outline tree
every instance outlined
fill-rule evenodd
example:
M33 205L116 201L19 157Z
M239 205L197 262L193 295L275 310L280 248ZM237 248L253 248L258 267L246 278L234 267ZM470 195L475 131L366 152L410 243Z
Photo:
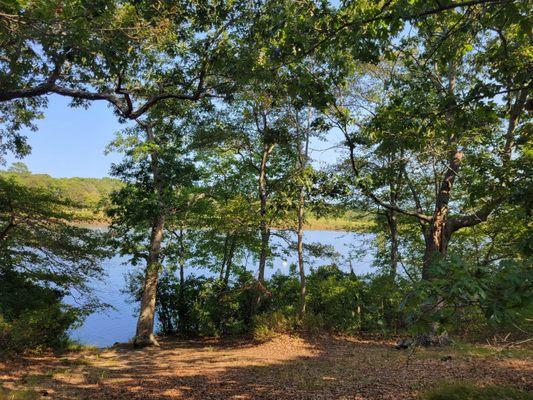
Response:
M21 162L15 162L9 167L8 172L10 172L20 174L28 174L30 173L29 169L25 163Z
M103 272L101 260L109 256L104 235L97 230L82 228L72 224L77 218L70 211L76 204L58 195L52 190L41 187L31 188L21 184L12 176L0 176L0 274L2 278L2 287L0 299L0 319L8 325L7 333L8 341L2 345L5 350L12 348L17 351L29 348L57 346L62 345L68 328L91 312L103 306L92 294L90 282L102 278ZM78 306L69 306L62 303L62 297L71 295L77 301Z
M318 138L320 134L328 128L324 123L322 114L311 107L307 106L302 106L301 102L291 99L288 108L288 116L289 114L288 127L293 137L291 137L291 145L293 146L294 160L293 171L287 184L285 191L289 192L294 191L295 201L296 221L294 229L297 237L296 245L296 249L298 257L298 268L300 285L299 314L301 320L304 317L306 308L306 284L304 256L304 244L303 237L307 203L310 196L310 192L316 177L316 173L311 164L311 160L309 152L309 147L311 138Z
M0 232L2 268L21 271L35 279L50 283L67 292L76 291L82 294L89 294L88 280L100 277L102 273L99 261L108 254L104 246L104 239L98 231L79 227L66 223L67 220L76 221L69 210L74 204L70 200L60 197L51 190L42 187L30 188L20 184L12 177L0 177L0 193L3 200L0 207L1 228Z
M258 200L256 217L260 239L258 262L258 274L257 278L258 288L256 307L259 307L262 298L267 292L265 285L265 272L270 252L270 240L274 221L280 220L288 210L288 197L284 187L292 173L293 153L289 131L289 112L287 100L278 92L280 86L272 85L260 91L247 91L242 93L238 103L230 110L231 114L226 129L226 142L241 159L242 163L255 174L257 181L255 191Z
M337 180L339 187L335 193L349 207L369 211L373 214L376 224L376 251L374 263L381 267L383 294L382 302L383 316L389 329L393 329L394 322L392 304L392 298L395 294L400 260L400 220L404 226L407 222L395 208L410 196L409 185L404 172L406 161L406 148L400 136L403 126L392 126L380 135L376 135L365 128L380 107L384 106L388 102L387 82L394 76L396 64L383 59L378 65L366 64L358 64L345 83L334 88L336 99L325 112L325 116L331 125L340 131L345 138L349 149L348 158L341 159L340 163L336 166ZM379 192L379 197L372 196Z
M299 314L301 319L305 315L306 305L306 291L305 272L303 248L303 235L304 213L306 197L306 187L308 184L305 180L305 173L308 172L310 131L311 127L310 115L307 116L307 126L302 123L299 110L295 110L295 119L297 151L297 168L300 173L301 179L298 198L297 215L297 244L298 262L300 281L300 299ZM308 113L312 112L308 109Z
M180 1L170 4L146 2L119 2L111 0L85 0L64 5L53 0L36 3L12 2L0 10L0 84L0 108L5 116L1 119L2 151L11 150L23 155L30 151L19 129L24 126L35 128L32 122L47 103L46 95L53 94L70 97L74 106L86 106L92 101L105 101L109 103L121 121L137 119L158 103L173 100L180 102L194 102L204 98L223 97L229 92L245 66L253 65L253 53L245 49L247 30L256 9L249 1L229 2Z
M113 167L113 175L121 178L126 183L124 187L112 194L108 214L112 219L112 232L119 239L116 243L122 254L131 256L134 263L144 259L146 265L139 316L134 344L138 346L157 344L153 334L158 278L165 252L170 249L172 239L168 235L170 221L189 207L197 197L192 186L196 178L197 174L194 164L185 153L187 129L185 118L177 119L166 116L168 110L162 109L158 110L154 109L146 120L138 121L137 126L127 129L114 141L113 147L125 152L125 158L122 163ZM178 225L180 230L184 229L183 225Z
M421 225L425 246L422 268L422 278L429 281L436 278L431 268L441 259L445 257L452 235L461 230L484 222L497 207L509 199L509 187L517 177L512 160L512 153L519 154L525 133L523 117L528 100L527 87L531 84L522 63L500 63L506 51L524 52L525 38L518 17L515 26L483 12L483 8L473 8L463 12L451 12L445 15L429 17L417 24L418 36L405 38L396 55L397 70L388 87L388 97L385 103L374 111L369 123L360 130L380 144L372 151L374 155L393 137L405 146L397 169L404 182L402 192L412 194L395 200L387 199L374 187L371 176L365 176L366 160L357 157L358 139L357 134L345 134L351 157L351 167L356 177L356 183L364 195L386 210L416 218ZM443 300L436 297L423 306L423 315L436 319ZM508 13L519 12L521 4L507 6ZM513 77L501 73L500 67ZM496 100L503 95L504 103ZM501 34L488 34L495 30Z

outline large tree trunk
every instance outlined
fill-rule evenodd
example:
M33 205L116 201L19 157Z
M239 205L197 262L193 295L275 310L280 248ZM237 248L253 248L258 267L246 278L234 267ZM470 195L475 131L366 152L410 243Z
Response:
M160 254L164 231L165 219L165 214L163 198L163 183L159 174L158 155L157 149L154 149L151 154L151 167L153 176L154 190L157 196L158 202L158 209L153 221L148 259L144 282L140 308L140 312L137 324L136 334L133 342L135 347L139 347L151 345L158 345L153 333L154 329L155 308L156 302L158 277L161 266L160 261ZM143 125L147 133L148 142L155 142L152 126L148 124Z
M434 278L431 270L431 266L435 260L442 256L446 255L448 244L452 234L451 226L448 224L449 202L455 179L459 171L463 155L462 151L456 150L450 159L447 170L441 183L437 194L433 216L427 231L423 263L422 278L426 280L430 280Z
M160 268L160 262L159 257L163 235L164 223L164 215L159 215L152 228L151 242L147 267L146 269L141 300L140 312L137 324L136 334L134 340L134 346L139 347L151 345L158 345L153 334L154 330L155 304L156 305L157 286Z
M435 201L435 209L425 237L425 247L422 274L422 279L427 280L431 280L434 278L431 270L431 267L435 260L442 256L446 255L447 247L451 234L447 226L447 222L449 210L449 203L454 183L460 168L463 156L463 152L459 150L457 143L457 136L454 130L454 117L449 111L446 115L446 119L452 132L449 138L450 147L447 166L444 176L437 190ZM447 90L449 98L455 100L456 74L456 63L452 61L449 66L450 67Z
M435 203L435 209L425 237L425 248L423 261L422 276L423 280L430 281L436 278L432 268L434 263L439 259L446 256L449 241L452 234L451 226L448 222L449 206L450 197L456 177L459 171L463 155L463 151L454 150L449 160L448 166L438 190ZM440 325L433 317L444 307L444 300L441 298L437 298L421 305L421 312L423 319L430 321L428 333L420 336L419 340L420 344L429 345L437 345L449 343L446 333L439 333Z

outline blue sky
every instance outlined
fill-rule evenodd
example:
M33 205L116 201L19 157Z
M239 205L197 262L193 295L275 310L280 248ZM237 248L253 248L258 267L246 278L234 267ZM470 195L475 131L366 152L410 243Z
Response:
M107 102L94 101L88 109L68 107L69 99L58 95L51 95L49 99L48 108L44 110L44 119L37 121L38 130L34 132L29 130L24 131L32 148L31 154L21 160L17 159L10 153L5 157L8 167L12 162L19 161L24 162L32 173L42 173L57 177L101 177L108 176L111 163L120 161L121 155L116 153L105 155L104 151L107 145L114 137L114 133L126 126L119 123ZM340 132L330 132L327 142L315 141L311 143L311 156L315 161L315 165L320 166L335 160L338 155L338 149L331 148L341 140Z
M120 154L103 155L106 146L114 136L115 132L121 129L124 125L119 124L116 117L108 106L106 102L93 102L88 109L68 107L69 99L53 94L49 99L49 106L44 112L44 119L37 121L38 130L34 132L28 130L24 132L32 149L31 154L21 160L17 159L10 154L6 155L7 167L14 161L23 161L33 173L44 173L57 177L107 177L111 163L120 160Z

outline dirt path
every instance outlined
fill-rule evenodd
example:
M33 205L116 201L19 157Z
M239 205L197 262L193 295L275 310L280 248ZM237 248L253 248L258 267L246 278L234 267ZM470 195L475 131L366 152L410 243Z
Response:
M444 381L457 381L474 382L479 385L500 384L533 391L533 361L524 355L512 358L494 354L476 355L450 350L446 352L426 350L413 353L395 350L391 343L343 338L327 338L308 340L283 336L262 345L242 341L199 340L195 341L161 340L161 348L137 350L122 348L69 354L65 357L32 357L0 364L0 379L5 399L72 399L292 399L352 399L356 400L415 399L420 393ZM451 355L451 360L442 360L443 355Z

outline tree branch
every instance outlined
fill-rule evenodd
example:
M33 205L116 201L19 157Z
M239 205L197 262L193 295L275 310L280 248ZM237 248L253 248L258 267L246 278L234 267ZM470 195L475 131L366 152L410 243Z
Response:
M53 70L49 77L42 83L36 86L28 88L9 90L0 90L0 102L8 101L21 98L27 98L39 96L49 93L54 86L56 81L58 80L61 74L61 70L64 63L64 58L60 57L55 61Z
M479 209L471 214L462 216L455 217L448 220L447 224L449 228L452 233L462 228L475 226L476 225L487 220L490 215L500 203L504 200L504 196L500 196L496 198L489 201Z

